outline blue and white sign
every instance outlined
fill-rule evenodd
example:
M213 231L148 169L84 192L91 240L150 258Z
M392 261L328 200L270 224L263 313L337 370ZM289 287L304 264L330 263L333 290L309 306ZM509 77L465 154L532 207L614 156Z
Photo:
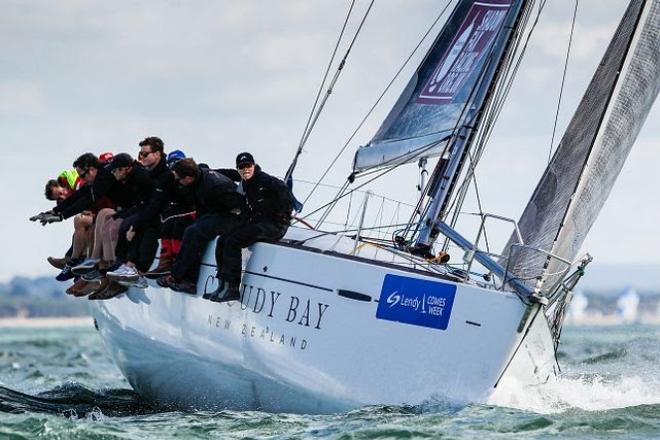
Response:
M385 276L381 292L376 318L405 323L414 325L446 330L448 326L457 286L451 284L389 274Z

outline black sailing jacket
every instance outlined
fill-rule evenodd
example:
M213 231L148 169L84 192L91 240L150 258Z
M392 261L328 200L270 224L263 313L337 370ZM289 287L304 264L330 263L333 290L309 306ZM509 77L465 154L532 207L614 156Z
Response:
M285 183L279 179L264 172L257 165L253 176L250 180L242 181L241 185L246 195L250 211L250 222L263 221L270 221L281 224L288 224L291 219L291 214L293 207L293 201L289 190Z
M148 170L148 175L151 182L151 191L148 198L144 200L134 224L137 229L148 223L156 223L159 219L159 215L166 209L173 198L173 194L176 187L176 182L173 174L167 165L166 160L162 159L153 169Z
M149 171L136 161L132 171L124 181L118 182L112 192L111 200L124 210L133 207L141 207L149 200L154 192L154 181L151 179Z
M60 214L66 219L91 208L95 203L104 197L108 197L111 201L116 202L113 198L117 193L117 181L111 173L106 167L99 167L96 177L91 185L85 185L69 197L58 204L52 211Z
M227 177L215 171L205 168L200 168L200 175L191 186L193 201L196 209L199 215L203 215L209 213L240 215L245 211L245 202L243 196L237 192L236 185Z

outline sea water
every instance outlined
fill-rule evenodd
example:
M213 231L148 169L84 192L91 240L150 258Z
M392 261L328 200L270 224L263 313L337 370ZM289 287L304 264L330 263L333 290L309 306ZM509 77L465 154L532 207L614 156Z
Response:
M319 416L228 411L208 412L184 412L154 406L135 395L107 353L99 336L93 328L23 329L0 328L0 438L86 439L155 438L297 438L368 439L391 438L547 438L622 438L651 439L660 438L660 327L644 326L611 326L607 327L568 327L564 329L559 357L563 370L561 379L530 389L512 389L491 404L458 405L434 401L418 406L370 406L343 413Z

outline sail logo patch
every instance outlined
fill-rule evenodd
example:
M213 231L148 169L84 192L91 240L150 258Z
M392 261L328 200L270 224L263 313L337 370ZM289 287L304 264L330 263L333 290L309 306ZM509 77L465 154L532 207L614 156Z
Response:
M408 324L446 330L448 326L454 301L456 285L445 283L389 274L385 276L381 290L379 303L375 318Z
M424 104L445 104L462 101L457 98L468 94L478 77L477 67L484 62L495 38L501 27L511 5L510 0L481 0L473 4L465 16L449 45L419 94L417 102Z

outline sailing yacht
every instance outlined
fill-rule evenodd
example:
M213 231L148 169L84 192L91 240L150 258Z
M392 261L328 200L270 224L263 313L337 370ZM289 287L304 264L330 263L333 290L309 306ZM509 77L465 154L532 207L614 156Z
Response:
M201 295L216 288L213 248L205 254L196 295L185 295L151 285L145 290L133 288L123 296L90 305L96 324L113 358L135 391L148 398L177 407L204 409L254 409L279 412L324 413L346 410L369 404L419 404L434 399L464 402L488 402L512 381L524 386L544 383L561 373L556 354L566 310L574 288L592 258L578 253L623 164L660 89L660 0L631 0L589 87L519 221L482 213L474 242L457 231L460 205L517 68L535 2L524 0L460 0L371 142L357 149L350 180L326 206L329 211L362 179L408 164L438 160L408 221L388 239L369 239L365 223L348 233L329 232L301 220L277 243L255 243L244 255L241 301L218 304L203 300ZM504 221L512 226L511 238L498 254L482 246L485 221ZM459 264L448 264L443 256L449 244L465 253Z

